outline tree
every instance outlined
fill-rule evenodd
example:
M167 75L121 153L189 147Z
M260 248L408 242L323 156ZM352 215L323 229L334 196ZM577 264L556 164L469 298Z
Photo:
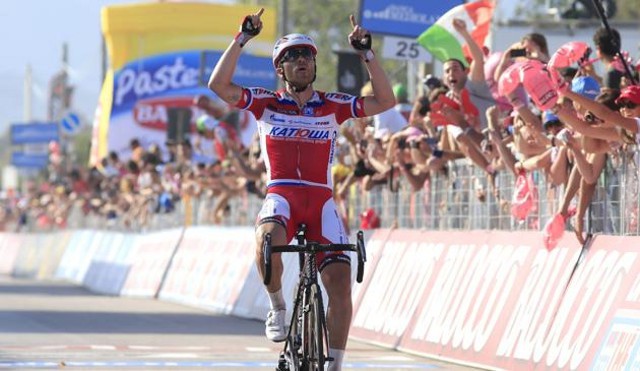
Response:
M519 3L516 9L516 17L530 21L535 20L548 19L549 15L549 9L556 8L564 19L578 18L587 19L598 19L593 0L531 0ZM610 11L614 16L609 19L622 21L631 20L637 20L640 14L637 4L637 0L597 0L602 2L605 11Z

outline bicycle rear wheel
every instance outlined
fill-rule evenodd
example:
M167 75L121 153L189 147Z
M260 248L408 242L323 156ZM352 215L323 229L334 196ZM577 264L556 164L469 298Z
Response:
M313 371L323 371L325 367L324 342L325 337L323 332L324 312L321 295L318 284L314 284L308 289L305 304L306 310L303 319L303 337L302 370Z

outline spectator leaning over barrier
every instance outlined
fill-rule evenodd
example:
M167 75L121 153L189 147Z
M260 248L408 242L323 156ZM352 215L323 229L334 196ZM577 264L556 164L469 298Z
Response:
M495 171L482 153L479 147L481 142L484 138L481 131L487 127L486 110L495 104L493 97L484 76L484 53L471 36L464 21L459 19L454 19L453 24L454 28L465 40L469 48L472 58L470 69L468 70L462 61L455 59L445 61L443 67L443 82L449 89L448 96L459 104L463 111L457 111L449 107L445 108L442 113L446 116L452 125L447 125L447 130L461 146L462 150L469 159L487 173L492 183Z
M582 233L584 229L584 218L588 206L595 192L596 182L604 168L607 158L614 148L620 147L620 139L615 127L605 124L596 116L574 102L578 117L564 104L557 114L564 118L569 126L574 129L576 133L582 134L580 143L570 134L566 136L566 145L572 153L581 177L575 227L576 234L580 242L585 243ZM612 109L618 108L615 102L617 96L610 89L596 97L595 101Z
M353 30L348 40L364 60L373 88L373 96L357 97L340 93L325 93L314 90L313 85L316 75L316 60L317 48L311 37L301 34L290 34L279 39L274 46L273 63L277 74L283 79L285 89L276 92L261 88L245 88L234 84L231 80L243 47L249 40L258 35L262 27L260 17L264 9L246 17L237 36L223 54L213 71L208 85L217 95L230 104L252 112L258 121L263 153L267 166L268 182L268 193L258 217L256 232L256 263L259 271L263 273L263 236L270 232L273 245L283 245L290 241L300 222L308 225L308 239L324 243L347 241L341 221L329 216L337 213L332 191L330 166L339 125L350 118L375 115L394 106L393 92L381 66L371 50L371 35L355 23L351 15ZM322 255L319 262L319 270L329 298L327 318L329 337L329 357L335 358L327 370L340 370L347 340L352 311L351 298L351 271L348 257L342 253ZM271 307L266 324L266 336L273 341L285 341L285 302L281 287L282 261L278 255L273 255L273 277L267 288Z

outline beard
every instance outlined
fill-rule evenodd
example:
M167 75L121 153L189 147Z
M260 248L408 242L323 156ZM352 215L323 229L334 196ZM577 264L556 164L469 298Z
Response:
M296 91L303 91L315 81L315 69L309 68L304 71L293 71L285 76L285 82L292 87Z

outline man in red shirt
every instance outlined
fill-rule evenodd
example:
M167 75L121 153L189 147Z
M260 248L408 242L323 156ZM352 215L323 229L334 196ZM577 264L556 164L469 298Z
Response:
M349 36L349 41L365 62L373 87L373 96L358 97L340 93L327 93L314 90L313 83L316 77L316 60L317 48L311 37L301 34L290 34L279 39L274 46L272 59L277 75L284 81L284 89L276 92L261 88L247 88L236 85L231 81L243 46L260 32L262 8L257 14L246 17L238 34L219 60L210 78L209 87L224 101L239 108L251 111L258 121L261 146L268 177L268 193L257 219L256 236L256 261L259 271L263 274L262 244L264 233L271 233L273 245L284 245L290 241L298 225L304 222L308 227L307 238L322 243L346 243L347 237L333 199L331 179L331 169L339 126L347 119L374 115L392 107L395 103L393 92L381 66L371 50L371 35L355 23L352 15L353 32ZM327 317L329 336L329 356L335 360L327 369L340 371L348 334L352 312L349 257L342 253L321 255L318 262L319 270L329 298ZM273 257L273 278L267 287L271 308L266 324L266 336L273 341L285 341L285 304L281 289L282 261L276 253Z

